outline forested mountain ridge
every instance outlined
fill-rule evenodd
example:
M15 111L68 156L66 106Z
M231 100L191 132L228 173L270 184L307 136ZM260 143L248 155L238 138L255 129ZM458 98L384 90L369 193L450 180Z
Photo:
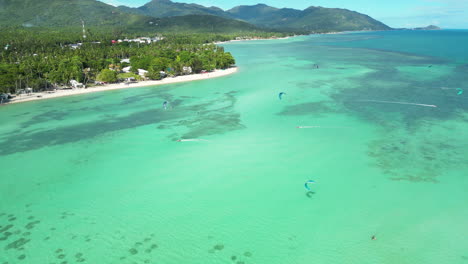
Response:
M123 11L136 13L154 17L169 17L173 16L196 15L213 15L222 17L227 18L234 18L225 12L221 9L217 7L206 7L201 5L193 4L179 3L173 2L169 0L153 0L142 6L137 8L130 8L123 6L118 7Z
M318 32L368 30L386 30L391 29L382 23L366 15L344 9L316 7L310 7L302 11L289 8L276 8L262 4L250 6L239 6L226 11L216 7L206 7L195 4L175 3L169 0L154 0L138 8L123 7L115 7L96 0L0 0L0 26L51 27L59 27L80 26L83 20L87 26L114 27L144 31L168 31L221 32L225 33L234 32L284 30L284 31Z
M55 28L80 27L83 21L87 27L118 28L124 30L160 32L175 32L173 31L186 32L228 33L237 32L264 32L257 27L246 22L210 15L198 15L176 16L161 18L156 18L133 12L129 12L130 8L125 9L119 8L94 0L81 0L77 1L63 0L0 0L0 26L46 27Z
M381 22L374 19L367 15L345 9L335 8L309 7L303 11L301 16L296 20L291 21L287 24L287 28L293 28L305 30L318 31L328 28L335 31L345 31L368 30L390 30L391 28Z
M201 33L205 32L214 33L245 32L263 32L264 30L260 29L254 25L247 23L247 22L223 18L218 16L208 15L186 15L182 16L167 17L155 20L155 28L165 32L178 32Z
M13 26L16 25L22 25L28 27L61 27L66 26L81 25L81 19L90 25L130 25L147 22L148 18L143 16L126 13L120 11L115 7L93 0L82 0L78 1L60 0L0 0L0 24Z
M392 28L366 15L345 9L316 7L312 6L304 10L300 10L289 8L276 8L264 4L250 5L252 6L244 5L238 6L226 11L216 7L206 7L195 4L176 3L169 0L154 0L138 8L118 7L122 11L141 14L154 17L167 17L194 14L216 15L221 17L242 20L260 27L274 29L310 31L317 32L340 31L365 30L387 30Z
M302 10L287 8L278 9L262 4L251 6L239 6L226 11L233 16L255 25L265 27L297 30L320 31L342 31L365 30L388 30L392 28L366 15L345 9L316 7L312 6Z

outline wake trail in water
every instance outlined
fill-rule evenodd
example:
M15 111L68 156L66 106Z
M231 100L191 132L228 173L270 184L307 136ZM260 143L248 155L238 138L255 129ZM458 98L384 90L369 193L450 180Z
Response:
M204 141L208 141L210 140L200 139L180 139L176 141L179 142L197 142Z
M437 107L436 105L422 104L417 103L403 102L389 101L371 100L359 100L357 101L364 102L368 102L383 103L398 104L407 105L411 105L427 107L432 107L436 108Z
M348 128L350 127L342 126L297 126L296 128L300 129L304 129L319 128Z

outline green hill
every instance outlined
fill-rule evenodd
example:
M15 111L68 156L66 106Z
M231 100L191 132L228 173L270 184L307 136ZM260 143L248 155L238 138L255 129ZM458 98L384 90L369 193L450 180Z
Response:
M200 15L213 15L228 18L232 18L221 9L216 7L206 7L196 4L176 3L169 0L152 0L152 1L138 8L133 8L133 12L150 16L157 17L165 17L176 16L193 15L195 14ZM127 11L129 10L124 7Z
M314 32L365 30L386 30L390 28L366 15L344 9L310 7L302 11L288 8L279 9L262 4L251 6L239 6L226 11L216 7L206 7L194 4L174 3L169 0L153 0L140 8L116 7L94 0L0 0L0 26L50 27L79 27L83 19L87 27L116 28L123 30L154 31L167 31L231 33L235 32L284 30L289 31Z
M280 9L272 7L262 4L256 4L258 5L248 6L244 5L235 7L227 11L225 11L233 16L256 25L260 25L265 27L274 28L286 28L285 24L300 17L303 12L299 10L286 8Z
M226 11L216 7L205 7L200 5L194 4L177 3L170 0L152 0L152 1L138 8L119 7L121 11L137 14L142 14L154 17L168 17L198 14L207 15L213 15L221 17L242 20L260 27L280 30L317 32L340 31L373 30L387 30L391 28L367 15L344 9L316 7L310 7L304 10L300 10L288 8L276 8L263 4L251 5L253 6L244 5L238 6Z
M147 31L162 32L167 31L172 32L172 31L195 32L200 33L207 32L224 33L261 31L257 27L245 22L209 15L195 15L160 18L146 16L137 12L130 8L119 8L94 0L7 0L0 0L0 25L13 27L15 26L57 28L80 27L82 19L88 28L92 27L105 28L118 28L122 30ZM216 12L216 7L212 9Z
M310 7L304 10L300 10L288 8L276 8L263 4L251 5L253 6L244 5L238 6L226 11L216 7L206 7L195 4L176 3L169 0L152 0L152 1L138 8L118 7L123 11L155 17L167 17L194 14L214 15L226 18L231 18L245 21L260 27L280 30L318 32L339 31L374 30L388 30L392 28L366 15L356 12L344 9L334 8Z
M306 30L319 31L325 29L336 31L345 31L368 30L388 30L392 28L366 15L345 9L316 7L310 7L302 11L302 16L296 20L293 20L286 24L288 28L300 28Z
M155 18L156 23L155 27L157 31L170 32L205 33L228 33L251 32L264 32L264 31L253 25L246 22L209 15L187 15L185 16L178 16L162 18L161 19Z
M97 26L104 25L130 25L145 22L146 18L141 16L121 12L116 8L98 1L92 0L68 1L70 0L0 0L0 24L5 25L22 25L30 27L36 26L41 27L73 26L80 25L82 19L89 25L93 25Z
M271 15L279 10L278 8L271 7L264 4L259 4L251 6L243 5L235 7L227 11L226 12L230 14L234 17L244 20L249 20L258 22L263 20L266 18L270 17ZM265 24L265 21L261 22Z
M286 8L278 9L261 4L251 6L239 6L226 11L233 16L244 20L255 25L265 27L297 30L318 31L344 31L367 30L387 30L391 28L367 15L344 9L316 7L310 7L302 11L294 9Z

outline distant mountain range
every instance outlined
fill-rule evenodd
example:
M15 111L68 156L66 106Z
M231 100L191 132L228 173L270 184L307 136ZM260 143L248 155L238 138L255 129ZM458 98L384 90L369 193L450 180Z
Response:
M177 31L229 33L234 32L270 31L274 30L312 32L346 31L365 30L387 30L391 28L369 16L345 9L310 7L304 10L285 8L280 9L261 4L250 6L238 6L226 11L216 7L206 7L195 4L175 3L169 0L154 0L138 8L132 8L124 6L116 7L94 0L0 0L0 25L23 26L57 27L80 26L82 20L89 26L116 26L134 29L152 31Z
M301 11L301 10L286 8L279 9L262 4L258 4L253 6L239 6L226 11L226 12L239 19L241 19L258 26L273 28L313 31L345 31L368 30L388 30L392 28L368 16L352 11L344 9L316 7L312 6Z
M125 12L133 13L155 17L170 17L174 16L195 15L213 15L231 19L235 18L226 13L222 9L215 7L206 7L196 4L176 3L169 0L154 0L138 8L131 8L124 6L119 6L119 9Z
M280 9L263 4L259 4L251 6L238 6L226 11L216 7L206 7L195 4L176 3L169 0L152 0L152 1L138 8L131 8L123 6L118 7L122 11L154 17L162 17L181 16L190 14L195 15L212 15L232 19L242 20L260 27L265 28L308 31L342 31L365 30L388 30L392 28L368 16L352 11L344 9L316 7L310 7L304 10L285 8Z
M95 0L0 0L0 26L49 27L81 27L83 20L87 27L119 28L128 30L143 31L172 32L187 32L200 33L204 32L223 33L264 31L257 27L246 22L209 15L197 15L175 16L158 18L124 10Z

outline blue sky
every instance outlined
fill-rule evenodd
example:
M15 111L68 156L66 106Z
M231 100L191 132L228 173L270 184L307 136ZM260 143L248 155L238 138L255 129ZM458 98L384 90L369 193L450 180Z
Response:
M444 28L459 28L468 29L468 0L291 0L287 1L283 0L173 0L174 2L195 3L206 6L216 6L226 10L238 5L253 5L258 3L262 3L279 8L286 7L302 9L312 6L318 6L338 8L345 8L369 15L374 18L383 22L392 27L412 27L425 26L431 24L437 25ZM134 7L138 7L150 1L148 0L100 0L113 5L124 5Z

